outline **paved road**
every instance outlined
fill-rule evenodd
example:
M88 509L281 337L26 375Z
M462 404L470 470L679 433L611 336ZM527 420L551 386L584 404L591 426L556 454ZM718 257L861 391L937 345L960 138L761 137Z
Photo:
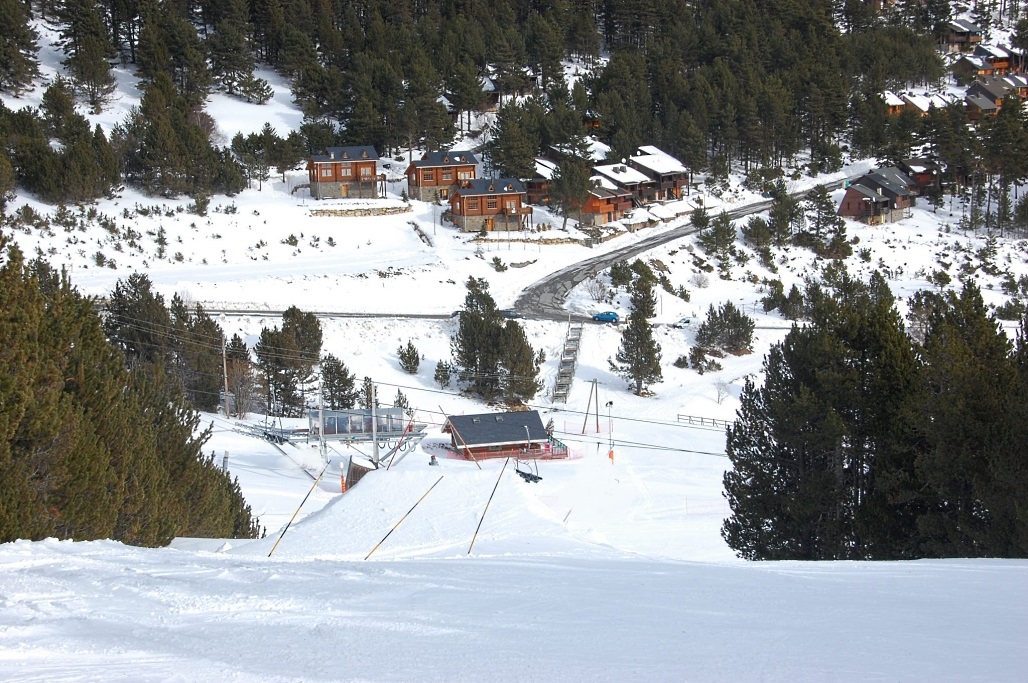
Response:
M515 303L515 309L528 317L567 320L569 315L563 308L564 302L571 289L621 260L626 260L668 242L693 234L698 231L690 222L670 230L656 234L632 245L599 255L572 265L554 273L526 288ZM727 213L733 220L769 209L772 202L767 201L739 207ZM572 319L589 319L583 316L572 316Z
M627 259L666 243L696 233L696 228L690 224L686 224L652 236L632 245L590 258L562 269L531 285L522 292L513 307L527 317L560 320L569 320L569 313L563 309L566 297L574 287L608 268L617 261ZM735 208L727 213L732 220L768 210L771 206L771 199ZM842 187L845 180L824 184L830 191ZM792 198L801 198L807 195L806 191L792 193ZM570 319L583 321L591 318L571 315Z

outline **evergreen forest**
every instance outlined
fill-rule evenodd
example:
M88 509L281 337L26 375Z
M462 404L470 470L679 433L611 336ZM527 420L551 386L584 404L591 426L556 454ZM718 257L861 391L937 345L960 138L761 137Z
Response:
M530 177L533 156L550 149L578 150L589 133L611 145L610 159L624 158L642 144L655 144L695 169L719 178L736 169L760 186L800 160L810 174L838 169L847 153L893 160L923 149L944 165L948 190L994 196L971 220L1010 226L1017 208L1000 198L1026 173L1028 138L1023 115L969 128L962 105L933 111L931 117L887 116L881 94L884 89L941 83L946 76L935 42L954 10L946 0L898 0L877 11L865 0L405 0L2 0L0 88L16 96L38 81L38 36L28 22L30 16L59 31L67 77L50 82L40 108L0 109L0 139L8 155L0 164L0 195L19 186L49 202L87 201L125 182L160 196L230 194L266 177L269 167L290 168L312 151L334 144L372 145L381 153L446 147L484 105L483 78L489 78L502 105L483 151L494 174ZM272 96L268 83L254 74L258 65L272 68L289 82L293 100L305 114L300 130L278 136L273 130L226 146L213 135L217 125L204 110L205 97L214 90L258 104ZM141 104L113 130L90 129L73 104L98 112L114 95L113 63L138 76ZM987 33L996 19L1014 27L1014 48L1028 47L1028 25L1017 2L978 1L973 14ZM558 204L573 205L582 192L565 176L580 170L572 164L558 181ZM571 80L564 77L566 63L574 64ZM478 149L477 130L466 143Z
M807 324L796 327L765 356L763 387L746 380L736 421L728 430L726 448L733 467L724 477L725 495L733 512L722 528L722 536L740 556L750 559L868 559L891 560L931 557L1028 557L1028 354L1024 310L1016 343L1012 343L985 306L977 286L969 281L958 291L918 293L906 327L884 278L876 272L868 282L860 282L835 265L827 267L822 283L809 285L805 300Z
M110 343L92 300L78 294L67 278L39 260L27 264L18 249L0 237L0 486L0 542L51 537L81 540L108 538L143 546L165 545L175 536L226 537L255 537L260 531L237 485L201 450L208 436L167 362L143 341L124 345L130 356Z

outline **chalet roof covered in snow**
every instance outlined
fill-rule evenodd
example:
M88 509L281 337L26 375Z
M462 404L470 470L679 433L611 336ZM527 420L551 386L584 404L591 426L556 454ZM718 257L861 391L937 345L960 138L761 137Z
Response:
M670 155L653 146L642 146L638 150L631 158L637 164L658 174L687 173L688 171L682 163Z
M649 178L641 172L628 166L624 163L612 164L595 166L593 170L598 174L607 178L622 186L627 185L635 185L643 183L650 182Z

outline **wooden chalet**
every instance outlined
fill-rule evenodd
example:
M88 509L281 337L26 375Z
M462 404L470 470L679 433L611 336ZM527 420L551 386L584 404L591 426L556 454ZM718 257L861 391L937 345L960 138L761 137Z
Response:
M994 116L998 113L999 106L991 99L978 95L969 94L965 96L965 103L969 120L976 123L987 117Z
M897 221L906 216L907 210L915 204L914 192L911 188L917 184L898 169L889 167L872 171L862 176L848 185L837 214L872 224L880 224Z
M641 146L628 160L628 164L633 168L644 174L649 180L650 189L646 193L656 200L669 200L681 198L684 189L687 195L689 187L689 171L682 163L670 155L653 146Z
M539 205L548 205L550 200L549 193L552 180L560 168L557 163L546 158L538 157L535 161L535 173L533 177L525 181L525 185L528 203Z
M311 156L307 165L311 196L316 199L356 197L363 198L377 198L384 195L385 176L377 174L377 163L379 156L372 146L350 146L348 147L329 147Z
M633 208L632 194L599 176L591 178L592 184L587 201L583 204L579 220L580 224L587 226L595 226L620 220Z
M447 416L444 431L450 432L453 451L462 458L474 460L513 457L524 459L562 459L568 457L568 450L565 445L548 434L536 410L510 412Z
M889 116L894 116L902 113L906 105L903 99L891 91L885 91L881 94L886 107L886 114Z
M973 55L991 68L993 74L984 74L987 75L1003 75L1015 68L1015 64L1012 53L1006 49L996 46L980 44L974 50Z
M947 23L939 38L939 44L948 52L966 52L974 49L982 40L983 33L981 28L969 21L963 20L954 20Z
M963 55L952 65L952 72L959 83L967 83L984 76L990 76L994 74L994 67L982 58L972 55Z
M908 158L900 161L896 167L916 184L918 196L937 194L941 191L941 169L938 163L925 158Z
M521 230L530 227L533 210L527 205L527 193L521 181L511 178L499 179L475 179L463 181L450 195L451 221L464 232L475 232L481 230Z
M408 183L408 194L411 198L426 201L446 200L461 182L476 179L478 159L471 151L428 152L419 160L412 161L406 171Z
M618 188L626 191L632 196L634 201L641 204L651 200L656 196L656 190L652 181L648 176L624 162L616 164L597 165L593 167L593 174L601 177Z
M967 107L968 117L971 121L977 122L988 116L994 116L1003 104L1005 99L1011 95L1018 95L1019 92L1006 83L1005 79L997 77L979 78L969 86L965 94L965 103Z
M950 104L950 100L938 94L926 93L921 94L911 93L904 93L901 97L904 102L905 108L914 111L920 116L926 116L931 108L943 109Z

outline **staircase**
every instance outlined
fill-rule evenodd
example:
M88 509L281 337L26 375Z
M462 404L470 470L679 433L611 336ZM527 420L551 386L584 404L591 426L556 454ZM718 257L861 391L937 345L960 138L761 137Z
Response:
M575 370L583 329L582 323L570 323L564 345L552 394L552 401L566 403L574 377Z

